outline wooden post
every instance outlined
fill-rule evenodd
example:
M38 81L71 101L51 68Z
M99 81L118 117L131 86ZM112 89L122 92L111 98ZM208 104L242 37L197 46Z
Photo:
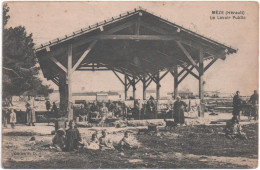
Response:
M156 99L159 100L160 96L160 78L159 80L160 76L160 74L158 71L157 76L156 82L157 80L156 85Z
M143 81L143 100L146 100L146 78L144 76L142 83Z
M132 83L133 91L133 99L135 99L136 98L135 93L136 89L135 84L136 86L135 81L135 77L133 77L133 82L132 80L133 85Z
M204 117L204 101L203 103L204 95L204 87L203 89L204 83L203 77L204 73L203 57L203 52L200 48L199 55L199 98L201 103L200 107L201 105L200 110L200 115L198 116L203 117Z
M63 113L67 111L67 102L68 104L66 94L67 94L67 90L66 77L63 75L59 75L59 85L60 101L60 105L59 107L61 112L63 112Z
M127 75L125 75L125 100L127 100Z
M68 102L67 106L69 107L67 109L68 113L68 120L73 120L73 115L72 96L71 85L71 81L72 75L71 77L72 71L72 45L69 45L68 50L68 61L67 76L67 82L66 82L68 87L67 87L68 89L67 94Z
M178 68L177 64L175 65L174 66L174 98L175 100L178 95Z

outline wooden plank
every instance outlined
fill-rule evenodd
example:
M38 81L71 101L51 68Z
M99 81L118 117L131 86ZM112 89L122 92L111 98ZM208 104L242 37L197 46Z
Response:
M86 57L92 49L97 42L97 40L94 40L89 46L87 49L82 55L74 66L73 65L72 72L74 72L81 63Z
M135 34L138 35L140 34L140 26L141 18L140 15L137 19L136 25L135 28Z
M178 77L182 75L181 74L185 72L185 69L182 69L181 72L178 73ZM185 67L187 68L188 70L189 65Z
M180 66L193 76L197 79L199 79L199 76L194 73L189 69L188 69L184 66L182 65L178 65Z
M211 61L204 69L204 71L205 73L207 69L208 70L210 66L214 64L217 60L219 58L215 58L212 60Z
M194 67L199 71L199 68L196 63L193 59L188 52L181 43L177 41L177 43L178 45L185 55L189 60Z
M160 80L159 76L160 78L160 73L158 72L156 76L157 77L156 88L156 99L159 100L160 98Z
M62 65L58 60L57 62L57 59L51 56L50 58L49 56L50 60L51 60L59 67L66 73L67 73L67 68Z
M144 77L142 81L143 83L143 100L146 100L146 77Z

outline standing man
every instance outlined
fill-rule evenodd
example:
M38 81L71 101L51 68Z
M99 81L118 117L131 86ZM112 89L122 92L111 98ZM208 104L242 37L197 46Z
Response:
M236 118L240 119L240 113L241 109L242 99L240 97L240 92L238 91L236 91L236 94L233 98L233 114L232 112L233 116L234 117L238 117Z
M53 105L51 111L56 118L58 117L58 110L57 106L55 102L53 102Z
M51 105L49 100L46 100L45 105L46 103L46 109L49 113L50 107Z
M181 97L180 96L176 96L178 97L175 99L177 99L174 103L174 121L178 124L184 125L183 124L185 123L184 112L185 107L187 107L187 106L185 102L181 101Z
M256 90L254 90L254 94L250 97L249 103L253 104L252 105L252 113L254 117L254 120L256 120L258 116L258 101L259 103L258 99L259 101L259 96Z

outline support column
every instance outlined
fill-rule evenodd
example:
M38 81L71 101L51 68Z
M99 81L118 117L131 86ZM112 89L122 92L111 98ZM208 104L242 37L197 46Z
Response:
M178 95L178 66L176 65L174 65L174 98L175 100Z
M142 81L143 83L143 100L146 100L146 78L144 77Z
M133 99L135 99L136 98L135 93L136 89L135 84L136 86L135 82L135 78L134 76L132 81L133 85L132 83L133 89Z
M204 87L203 80L204 71L203 58L203 54L202 50L200 50L199 57L199 99L203 100L204 96L203 94L204 90L203 85Z
M160 73L158 72L156 76L157 77L156 82L157 80L156 85L156 99L159 100L160 96Z
M127 78L125 74L125 100L127 100Z
M67 105L68 103L66 95L67 97L67 90L66 77L63 75L59 75L59 85L60 101L60 107L59 105L60 111L63 113L61 114L65 114L67 111Z
M67 77L67 82L66 82L68 87L66 88L68 88L67 92L68 104L67 103L68 109L67 107L68 115L68 120L73 120L73 111L72 98L71 83L72 83L71 81L72 75L71 77L72 71L72 45L69 45L68 50L68 62Z
M199 116L202 117L204 117L204 111L205 107L203 99L204 99L204 82L203 84L204 78L203 80L204 72L203 57L203 52L200 48L199 55L199 94L200 104L201 102L200 107Z

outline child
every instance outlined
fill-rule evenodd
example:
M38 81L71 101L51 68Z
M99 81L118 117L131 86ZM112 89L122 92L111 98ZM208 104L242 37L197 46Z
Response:
M65 147L65 131L61 128L57 130L57 133L52 140L53 144L53 145L57 151L63 151Z
M14 129L15 128L16 118L16 112L15 114L14 109L11 109L10 118L11 127Z
M87 145L87 149L97 150L100 149L99 145L99 141L97 137L97 134L95 133L93 134L92 135L91 142Z
M132 139L129 138L129 135L127 131L124 133L124 135L123 139L119 142L119 149L121 150L134 148L135 147L132 142Z
M101 150L107 150L114 149L113 145L112 144L108 138L107 139L106 133L103 129L102 134L102 135L99 139L99 145Z

